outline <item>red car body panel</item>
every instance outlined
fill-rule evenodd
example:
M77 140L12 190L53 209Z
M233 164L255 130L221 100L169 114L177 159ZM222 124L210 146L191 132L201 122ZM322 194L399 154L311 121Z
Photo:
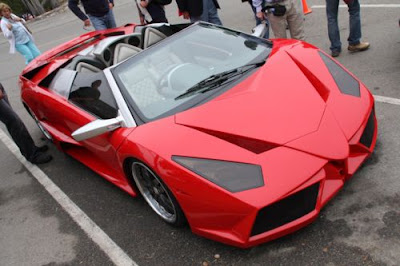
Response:
M71 136L72 132L96 118L51 91L38 85L47 75L73 57L79 51L101 39L103 35L60 57L59 54L73 46L87 42L99 33L90 33L80 37L43 55L27 67L21 77L22 99L51 134L56 145L116 185L132 195L136 195L127 170L128 163L133 159L142 161L161 177L177 199L194 233L217 241L244 248L256 245L282 236L299 229L315 220L320 210L340 189L372 152L376 144L377 129L375 125L371 146L367 147L359 143L374 106L373 97L360 82L360 98L341 93L328 69L321 58L318 49L308 44L292 40L277 40L273 42L273 49L266 63L241 83L208 102L180 113L132 128L123 128L80 142L75 141ZM171 156L180 156L255 164L261 167L265 186L245 191L232 193L205 179L173 161ZM251 231L257 215L262 208L278 202L316 183L320 183L315 209L302 217L260 234L252 235ZM41 65L45 65L35 77L30 80L25 75ZM132 31L133 25L115 30Z

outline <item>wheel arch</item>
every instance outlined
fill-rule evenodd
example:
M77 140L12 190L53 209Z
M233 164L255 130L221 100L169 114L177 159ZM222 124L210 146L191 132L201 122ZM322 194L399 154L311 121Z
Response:
M126 157L123 162L123 169L124 173L126 176L127 180L136 194L143 198L138 188L132 175L131 168L131 164L134 162L139 162L143 164L156 174L157 176L168 189L171 193L174 198L175 202L179 205L180 211L182 212L184 219L184 223L180 225L182 226L188 223L185 212L182 208L181 205L177 199L174 190L169 187L161 176L151 167L144 160L132 156Z

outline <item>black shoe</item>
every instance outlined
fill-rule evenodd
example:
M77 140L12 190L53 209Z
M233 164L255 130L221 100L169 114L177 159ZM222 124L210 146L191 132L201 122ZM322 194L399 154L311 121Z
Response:
M34 164L43 164L48 162L52 160L53 157L50 155L48 155L42 152L38 152L33 158L33 159L29 161Z
M37 152L38 152L42 153L47 151L49 148L47 145L42 145L44 146L37 147Z
M332 50L331 55L333 57L338 57L340 55L341 51L335 51L337 50L333 51Z

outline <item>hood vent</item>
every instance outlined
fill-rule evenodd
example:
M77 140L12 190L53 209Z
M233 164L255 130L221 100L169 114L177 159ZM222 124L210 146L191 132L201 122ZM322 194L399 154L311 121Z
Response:
M330 92L328 88L308 69L298 60L295 58L289 53L287 53L293 61L303 73L304 75L310 82L324 101L327 102Z
M278 147L278 145L259 140L244 137L225 133L223 132L219 132L205 129L193 127L190 128L192 128L220 139L221 139L230 143L238 146L256 154L260 154L267 151L272 149Z

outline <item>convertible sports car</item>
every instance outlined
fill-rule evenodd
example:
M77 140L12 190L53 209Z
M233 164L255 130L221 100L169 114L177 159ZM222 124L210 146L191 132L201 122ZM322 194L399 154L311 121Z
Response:
M140 193L158 216L171 225L179 226L187 222L194 233L217 241L244 248L256 245L283 236L312 222L326 203L336 194L372 152L376 144L377 126L374 110L374 99L364 85L338 63L316 47L297 40L266 40L237 31L205 23L179 25L157 24L146 26L128 25L115 29L85 34L44 54L28 66L20 76L22 102L45 135L58 147L133 196Z

